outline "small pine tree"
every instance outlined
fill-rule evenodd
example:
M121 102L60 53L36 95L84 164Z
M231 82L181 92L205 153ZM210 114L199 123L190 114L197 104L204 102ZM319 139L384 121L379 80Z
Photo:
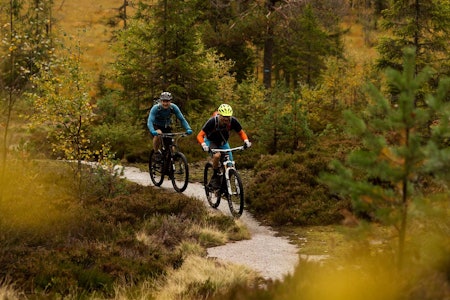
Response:
M274 104L267 106L263 116L261 117L259 129L257 135L262 144L266 146L269 153L274 154L278 152L282 152L291 153L310 144L312 139L312 133L308 125L306 113L299 101L300 97L299 93L290 91L287 87L280 84L275 87L270 94L270 102Z
M368 87L373 102L360 117L347 110L345 116L350 134L361 140L361 147L349 154L345 163L333 161L334 174L323 174L321 178L334 190L351 197L355 211L368 214L387 225L393 225L398 231L398 265L400 269L403 263L407 223L408 207L418 194L418 178L426 174L436 176L448 176L447 171L450 166L450 149L448 148L450 103L443 101L450 87L450 80L441 80L439 87L435 94L426 96L426 107L418 107L414 105L417 95L432 74L427 67L415 76L415 50L410 48L404 51L403 72L391 69L387 71L388 82L400 92L394 105L373 86ZM431 123L430 134L422 129L428 128Z
M306 5L300 14L294 19L289 18L284 26L278 26L275 34L278 38L278 44L277 50L274 54L275 68L276 72L283 78L283 80L293 86L297 86L301 83L311 87L316 85L320 80L321 74L326 67L325 62L326 57L335 51L340 52L337 48L333 46L333 42L327 33L322 29L318 18L315 14L311 5Z

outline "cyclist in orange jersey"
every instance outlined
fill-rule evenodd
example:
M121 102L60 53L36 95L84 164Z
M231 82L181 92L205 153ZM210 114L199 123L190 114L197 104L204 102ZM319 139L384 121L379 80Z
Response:
M246 147L251 147L251 143L248 138L239 121L233 115L233 111L231 106L227 104L221 104L217 110L217 114L211 117L203 126L197 137L197 142L201 145L203 150L207 153L211 147L211 149L230 149L230 146L228 142L230 135L230 131L233 130L240 136ZM212 160L214 172L213 178L219 179L218 173L221 153L216 153L212 156ZM233 160L232 153L229 151L230 160ZM217 180L213 180L215 183Z

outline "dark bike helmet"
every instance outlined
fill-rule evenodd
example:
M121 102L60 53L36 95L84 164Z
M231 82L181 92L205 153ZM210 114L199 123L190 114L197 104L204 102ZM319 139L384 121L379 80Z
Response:
M169 92L162 92L160 96L160 100L167 100L171 101L173 98L171 93Z

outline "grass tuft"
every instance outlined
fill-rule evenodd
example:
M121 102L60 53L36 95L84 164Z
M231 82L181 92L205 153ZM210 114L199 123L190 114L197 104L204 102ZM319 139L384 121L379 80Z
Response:
M242 284L251 285L255 284L259 279L257 273L242 266L238 266L231 264L221 263L211 259L207 259L196 256L189 256L181 268L170 272L165 276L165 280L162 284L160 289L155 296L156 299L207 299L219 294L223 293L231 288Z

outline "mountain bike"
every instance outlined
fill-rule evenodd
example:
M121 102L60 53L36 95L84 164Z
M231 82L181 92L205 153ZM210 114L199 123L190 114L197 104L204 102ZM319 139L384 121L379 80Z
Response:
M230 159L229 152L238 151L246 149L245 145L229 149L210 149L210 152L215 153L220 152L221 154L219 171L220 181L219 187L215 188L212 183L213 172L213 165L211 161L209 161L205 164L204 171L204 186L207 199L211 207L216 208L218 207L222 196L227 199L230 211L233 217L238 218L242 215L244 208L244 191L241 178L235 166L235 162Z
M184 154L178 150L178 140L188 135L184 132L178 132L176 133L163 133L157 136L161 139L161 149L157 151L153 149L150 154L149 161L149 172L151 180L155 186L161 186L166 175L171 179L173 187L177 192L181 193L187 188L189 177L189 170L187 160Z

